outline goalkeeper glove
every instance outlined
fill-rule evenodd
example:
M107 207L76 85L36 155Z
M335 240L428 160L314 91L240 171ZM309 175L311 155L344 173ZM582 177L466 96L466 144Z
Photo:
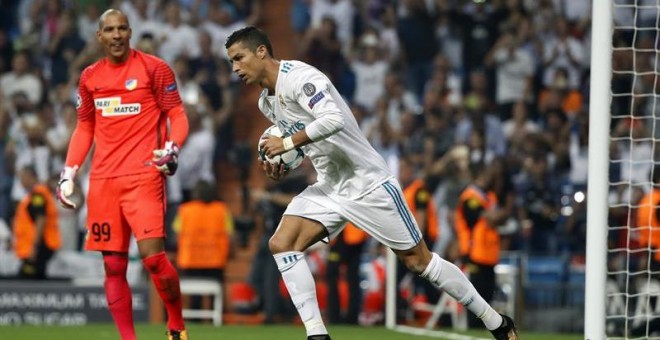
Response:
M164 149L158 149L153 151L153 156L152 163L156 168L162 172L167 175L174 175L178 167L178 157L179 147L175 142L171 141L166 141Z
M76 173L78 169L78 166L69 167L67 166L62 170L56 191L56 195L58 200L64 208L71 209L76 209L76 203L68 198L73 194L74 188L74 178Z

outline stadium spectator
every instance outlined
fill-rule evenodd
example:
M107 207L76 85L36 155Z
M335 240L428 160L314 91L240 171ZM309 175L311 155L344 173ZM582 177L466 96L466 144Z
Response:
M434 36L434 19L423 0L404 0L399 14L397 28L397 32L402 51L402 58L405 64L406 70L406 88L412 92L418 99L422 98L424 87L430 75L432 68L433 59L438 50L437 41Z
M362 106L368 110L375 110L376 102L384 93L384 81L390 65L388 60L384 56L383 50L380 43L377 31L368 31L361 36L359 42L358 49L355 53L356 57L349 59L349 65L355 76L355 90L353 98L353 103Z
M49 86L55 86L67 82L69 75L69 67L76 55L82 51L85 45L85 41L80 38L78 32L75 30L73 13L69 11L63 11L58 18L57 30L54 36L49 41L47 48L48 53L51 59L50 79Z
M531 103L532 95L532 79L534 72L534 64L528 52L523 48L515 35L515 27L509 27L501 36L493 47L486 56L485 65L489 67L493 67L497 75L496 92L496 101L499 118L503 121L509 119L512 115L513 106L517 102Z
M345 53L349 51L353 41L353 35L355 8L352 0L311 0L310 12L311 26L312 30L321 28L326 25L325 20L330 19L335 23L336 37L340 44L340 50Z
M547 153L539 152L525 158L523 164L523 172L516 185L517 197L517 213L518 219L521 223L524 241L524 249L528 254L557 256L558 245L557 224L559 214L559 203L558 180L555 174L549 169Z
M173 177L177 177L180 179L183 196L183 202L189 201L192 197L193 189L199 186L199 182L214 184L215 180L212 162L215 142L215 138L210 130L203 127L201 115L193 105L185 105L185 107L189 122L189 134L186 143L181 149L179 155L182 159L186 159L186 162L182 162L179 166L177 172ZM201 199L198 192L197 200Z
M3 74L0 78L0 87L4 96L5 100L11 100L17 94L21 92L26 96L32 105L36 105L41 102L43 94L43 86L41 80L31 71L31 61L30 54L26 49L16 52L12 60L12 71Z
M321 19L318 25L307 31L300 44L298 52L302 59L312 64L328 76L332 80L336 82L340 81L343 73L343 68L344 58L341 51L342 46L337 33L337 23L334 18L329 16ZM327 0L318 0L322 2Z
M167 2L165 9L165 24L160 32L161 36L156 36L159 42L158 55L171 65L179 56L184 56L188 58L194 58L198 56L200 48L198 44L197 31L192 27L183 21L181 9L176 0L171 0Z
M544 48L544 63L545 69L543 77L543 83L546 87L551 85L557 71L561 68L567 70L567 79L565 80L568 88L575 89L579 87L581 74L581 67L584 54L583 48L579 41L573 37L569 35L569 28L566 19L559 17L556 21L554 32L545 43Z

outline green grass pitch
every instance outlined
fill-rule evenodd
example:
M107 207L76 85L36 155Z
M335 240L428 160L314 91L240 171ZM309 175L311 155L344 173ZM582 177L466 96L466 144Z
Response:
M0 326L0 339L23 340L74 340L107 339L118 340L119 336L112 324L94 324L85 326ZM305 340L304 328L300 326L227 326L217 327L193 324L188 326L190 339L197 340L225 339L230 340ZM430 337L400 333L388 330L383 327L364 327L330 326L330 331L334 340L365 340L369 339L390 340L431 339ZM157 325L137 324L136 328L138 339L151 340L166 339L164 326ZM569 335L528 333L523 331L520 335L523 340L573 340L582 339L582 335L574 334ZM459 340L490 339L488 332L478 331L463 333L468 336L450 337Z

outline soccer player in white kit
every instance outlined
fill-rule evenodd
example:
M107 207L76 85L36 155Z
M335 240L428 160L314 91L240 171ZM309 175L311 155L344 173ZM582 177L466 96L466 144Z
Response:
M308 340L321 340L330 339L322 318L316 297L314 280L303 254L308 247L326 237L332 237L341 231L346 222L350 221L393 250L409 269L448 293L481 319L496 339L519 339L512 318L499 314L482 298L459 268L429 250L411 213L405 202L400 186L388 169L384 160L372 147L361 132L350 109L329 79L317 69L300 61L274 60L271 43L267 35L257 28L249 26L235 31L228 38L225 45L234 71L245 84L257 84L263 88L259 101L259 108L266 117L280 128L286 138L270 136L260 141L262 149L270 158L300 146L310 159L317 173L317 181L294 198L288 206L276 231L268 244L288 290L306 329ZM262 162L263 169L270 178L277 180L286 174L283 165L275 166L268 162Z

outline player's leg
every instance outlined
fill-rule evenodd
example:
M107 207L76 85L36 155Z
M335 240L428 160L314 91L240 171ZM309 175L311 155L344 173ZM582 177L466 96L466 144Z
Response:
M354 201L346 200L341 202L347 218L379 241L393 250L409 270L431 282L435 286L443 290L480 318L491 332L500 332L502 326L508 326L501 315L496 312L476 291L472 284L458 267L430 251L421 237L421 233L414 218L406 204L399 186L397 182L393 180L384 184L359 200Z
M285 215L282 219L280 224L269 242L269 247L291 298L306 328L308 339L328 339L328 333L324 324L317 301L315 281L305 259L303 251L326 236L327 232L324 226L316 221L297 216Z
M164 199L165 195L164 178L159 174L148 173L139 175L122 177L121 186L123 190L121 205L121 210L137 241L138 248L144 267L149 273L153 283L166 309L168 317L167 325L169 337L177 339L187 339L184 321L182 315L182 305L178 273L164 251L165 237L164 218L165 210Z
M99 180L90 180L90 184L87 202L88 211L87 224L87 236L85 240L85 250L102 251L105 275L104 286L108 307L122 339L136 339L133 321L132 304L132 294L126 276L128 261L128 250L130 234L130 230L121 217L118 194L115 190L115 179L103 179Z
M426 279L437 287L446 292L482 320L487 328L491 330L495 329L502 324L502 318L477 292L475 288L459 268L450 262L443 259L438 255L429 251L426 244L423 240L411 249L403 250L393 250L410 271Z
M128 257L127 253L113 252L103 252L103 258L105 274L104 288L106 295L108 307L119 330L122 339L127 339L131 340L136 339L133 320L132 305L132 294L128 283L126 277L128 262Z

